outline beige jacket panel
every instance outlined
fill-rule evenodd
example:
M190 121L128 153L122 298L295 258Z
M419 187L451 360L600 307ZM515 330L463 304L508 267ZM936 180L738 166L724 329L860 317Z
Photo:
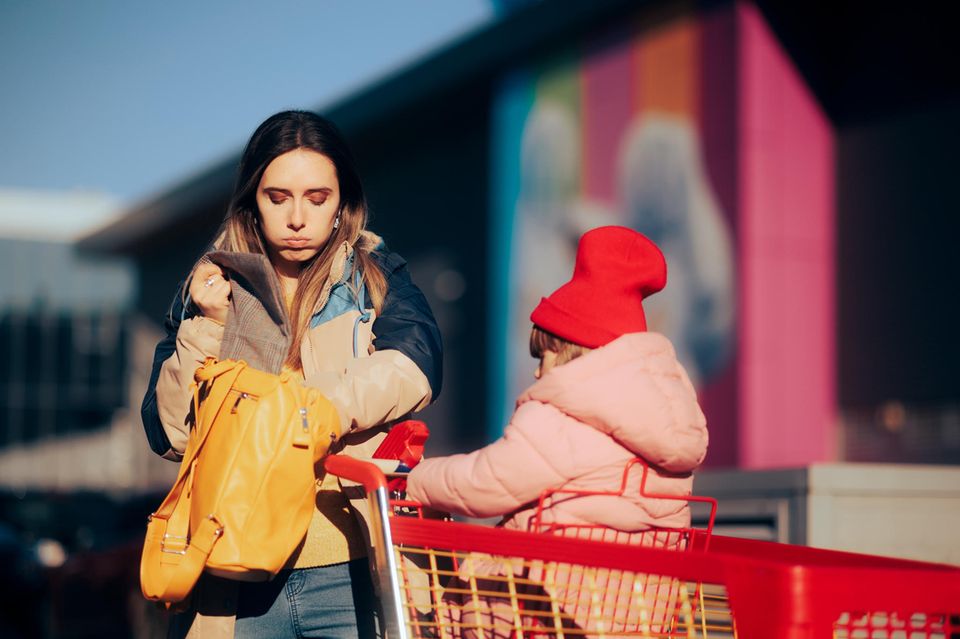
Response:
M187 421L193 397L191 387L196 369L209 357L216 357L219 352L224 329L223 325L202 316L184 320L177 331L176 352L162 364L156 387L158 412L165 432L170 442L171 448L177 459L181 458L187 442L189 427Z
M319 389L335 406L341 418L341 432L345 433L362 430L396 420L413 411L419 410L430 403L431 391L426 376L408 357L398 351L387 350L374 353L369 357L354 359L342 373L328 372L316 374L306 378L306 384Z
M432 395L427 377L411 359L399 351L389 350L371 352L373 336L371 330L373 319L358 326L358 356L354 357L352 339L343 340L342 335L351 335L358 313L351 310L311 330L302 349L306 385L319 389L334 405L341 418L341 433L363 430L396 420L411 412L420 410L430 403Z

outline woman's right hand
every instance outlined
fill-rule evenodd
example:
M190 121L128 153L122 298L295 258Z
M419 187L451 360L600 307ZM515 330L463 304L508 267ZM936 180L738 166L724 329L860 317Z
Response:
M192 302L200 311L203 316L223 324L226 322L231 290L230 285L223 270L216 264L205 262L197 266L189 287L189 294Z

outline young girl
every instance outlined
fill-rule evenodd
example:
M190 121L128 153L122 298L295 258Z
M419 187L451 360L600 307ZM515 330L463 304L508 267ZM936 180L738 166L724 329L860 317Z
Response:
M620 487L625 466L638 456L650 465L645 491L678 496L690 495L693 471L702 463L707 447L705 420L692 386L667 337L647 331L642 300L665 287L666 263L660 250L642 234L626 228L610 226L588 231L580 240L572 279L539 304L532 314L531 354L540 360L535 383L519 396L514 414L501 439L473 453L424 460L408 475L407 496L437 509L477 518L504 516L499 526L526 531L544 490L615 491ZM540 515L544 525L602 526L637 535L651 528L689 527L690 515L687 502L641 497L639 488L642 467L635 465L623 496L592 496L550 501ZM495 570L492 562L476 562L473 571ZM576 592L566 598L577 600Z

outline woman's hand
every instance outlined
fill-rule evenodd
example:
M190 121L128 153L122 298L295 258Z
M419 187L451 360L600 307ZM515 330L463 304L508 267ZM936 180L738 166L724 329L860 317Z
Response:
M198 308L203 316L223 324L226 322L231 290L230 285L223 270L214 263L204 262L199 265L195 271L189 287L189 294L193 304Z

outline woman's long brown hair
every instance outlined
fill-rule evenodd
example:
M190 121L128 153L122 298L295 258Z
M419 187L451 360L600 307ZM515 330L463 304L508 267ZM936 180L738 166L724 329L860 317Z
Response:
M361 181L349 149L343 137L332 122L314 113L303 111L284 111L269 118L259 126L246 146L239 165L236 185L223 223L214 242L215 249L268 255L265 242L257 220L259 213L256 202L256 192L265 169L275 158L295 149L304 148L320 153L331 160L336 170L340 193L340 222L322 250L306 264L300 273L297 287L289 312L292 334L292 341L284 365L296 369L302 369L300 345L307 333L329 275L336 251L346 241L354 250L353 268L362 274L367 293L376 312L380 313L387 289L386 279L371 254L375 248L363 233L368 219L368 208Z

